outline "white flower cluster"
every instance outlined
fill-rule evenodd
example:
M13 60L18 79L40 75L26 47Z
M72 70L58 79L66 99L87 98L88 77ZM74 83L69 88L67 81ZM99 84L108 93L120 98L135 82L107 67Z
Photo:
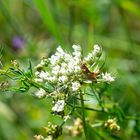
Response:
M44 89L40 88L39 90L35 92L35 96L39 98L41 98L45 96L46 95L46 91Z
M55 112L62 112L64 110L65 102L64 100L58 100L52 108L52 111Z
M102 77L104 81L110 83L114 81L115 79L116 78L112 77L110 73L104 72L106 73L102 73Z
M100 46L98 45L94 45L94 48L92 52L87 55L87 57L83 58L82 56L82 52L81 47L77 45L73 45L72 47L74 50L72 54L70 54L66 52L59 46L57 49L56 53L53 55L48 59L41 60L41 63L37 65L35 74L36 78L35 77L35 82L39 82L41 84L49 83L55 87L54 90L53 94L48 95L54 95L54 96L58 97L56 102L52 109L53 112L62 112L64 109L65 103L64 96L69 96L70 94L68 95L64 93L62 98L61 92L62 94L61 89L65 88L68 92L72 94L79 91L81 87L83 82L88 83L85 81L89 81L90 83L94 81L98 82L98 80L101 81L109 83L114 81L114 77L113 77L108 73L100 73L100 71L98 67L94 67L98 62L100 55L101 57L102 50ZM41 89L34 94L40 98L44 97L46 94L45 90ZM54 94L55 92L57 94L55 95Z
M77 91L81 87L80 82L82 70L81 69L81 54L81 47L76 45L71 46L73 47L74 51L72 55L65 52L63 50L60 46L57 49L56 53L49 58L50 62L50 68L51 70L49 72L45 71L38 72L38 71L35 73L37 77L35 80L36 82L40 82L47 81L50 83L57 83L58 86L65 84L66 87L71 87L70 89L73 91Z
M88 56L84 58L85 63L88 63L93 64L95 60L96 57L100 56L102 51L100 46L96 44L95 43L94 48L92 52L88 54Z

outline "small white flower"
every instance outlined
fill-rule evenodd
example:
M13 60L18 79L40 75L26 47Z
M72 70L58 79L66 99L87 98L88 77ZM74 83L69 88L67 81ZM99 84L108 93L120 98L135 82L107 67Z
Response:
M97 44L94 45L94 50L98 52L101 50L100 46Z
M81 86L79 82L77 81L76 81L72 83L72 91L77 91Z
M99 45L95 44L94 46L93 55L96 55L100 53L101 51L101 47Z
M52 68L52 74L57 75L58 75L60 71L60 67L61 66L57 65L53 67Z
M78 59L82 57L81 51L81 47L77 45L73 45L72 47L74 50L73 55L75 56L73 57L77 59L78 57Z
M55 112L62 112L64 110L65 102L64 100L58 100L52 108L52 111Z
M52 55L50 59L49 57L50 62L52 65L56 65L56 63L57 63L59 59L58 56L54 55Z
M58 80L60 82L64 83L68 81L68 77L63 75L64 76L60 76Z
M65 67L61 67L60 71L58 72L63 75L64 75L68 73L67 69Z
M46 95L46 91L44 89L40 88L36 93L35 91L35 96L39 98L41 98L45 96Z
M72 60L73 58L70 54L66 53L65 52L64 57L65 62L68 62Z
M62 46L58 46L57 51L58 53L63 54L65 53L61 47Z
M62 64L61 62L61 67L66 68L67 67L67 63L63 62Z
M81 71L81 67L79 66L75 66L74 69L75 74L76 73L80 73Z
M41 73L38 71L36 71L35 74L37 76Z
M81 61L81 59L77 57L74 57L73 61L73 65L80 65Z
M74 71L74 65L72 61L71 60L68 64L68 68L67 68L70 74L71 73Z
M39 77L44 80L47 80L50 75L48 72L46 72L42 71L41 73L40 71Z
M81 52L73 52L73 55L77 58L81 58L82 55Z
M87 57L84 58L84 59L86 62L93 61L93 54L91 53L89 53Z
M74 50L75 51L81 52L81 48L80 45L72 45L72 47Z
M53 76L48 77L48 79L47 80L51 82L56 82L57 81L57 77L55 75Z
M115 77L112 77L110 73L104 72L106 73L102 73L102 77L105 81L110 83L111 82L115 81Z
M56 54L55 52L55 57L56 55L59 61L64 58L65 53L61 47L59 46L57 49Z

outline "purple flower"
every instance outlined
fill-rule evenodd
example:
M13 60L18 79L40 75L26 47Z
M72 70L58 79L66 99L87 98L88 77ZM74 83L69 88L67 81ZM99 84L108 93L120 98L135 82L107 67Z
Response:
M13 48L18 49L22 49L24 46L24 42L23 38L19 37L20 36L15 36L14 38L13 36L12 43Z

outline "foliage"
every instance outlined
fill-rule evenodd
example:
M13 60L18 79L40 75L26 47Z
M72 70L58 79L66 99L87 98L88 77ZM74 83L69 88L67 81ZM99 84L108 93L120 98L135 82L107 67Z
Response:
M71 51L72 44L81 44L84 56L86 56L89 51L91 53L93 44L100 43L106 55L103 54L103 58L106 62L103 67L103 71L106 71L106 69L116 76L115 82L108 86L108 84L97 84L95 89L87 88L85 90L89 92L95 91L98 93L92 96L86 95L84 100L90 100L90 102L86 101L85 116L88 116L89 121L92 125L87 125L88 135L94 139L124 139L128 140L135 139L139 139L140 135L139 120L139 102L140 98L139 92L140 88L139 85L140 81L139 60L140 53L139 48L140 43L139 34L140 29L139 20L140 22L139 10L140 4L138 0L101 0L97 1L93 0L86 1L84 0L70 1L62 0L58 1L54 0L47 1L43 0L38 1L26 0L16 1L4 0L6 1L0 1L0 23L1 59L1 73L9 74L13 74L9 76L16 76L17 83L9 81L8 82L6 77L1 77L1 86L0 119L0 126L1 130L0 135L0 139L6 140L15 139L32 139L35 134L46 133L45 131L40 132L40 128L45 126L49 121L54 124L58 125L64 120L57 116L55 118L51 113L51 99L44 100L46 99L39 100L32 96L36 92L36 88L30 88L31 85L38 86L38 84L27 80L34 77L31 71L41 58L48 58L54 51L58 45L62 45L64 50ZM116 123L120 125L120 131L117 133L111 132L106 128L101 126L104 124L98 120L105 120L114 118L118 119ZM15 69L8 69L10 66L10 61L16 59L20 65L20 72ZM81 134L79 137L73 138L64 133L60 139L82 139ZM96 107L98 108L102 103L106 109L105 112L96 109L89 111L92 108ZM82 110L76 105L77 109L73 116L79 117L78 113ZM73 121L68 120L67 124L72 126L75 119L73 117ZM54 89L47 83L46 88L52 90ZM101 95L102 99L99 103L97 102ZM10 91L6 89L10 87ZM72 133L70 129L68 133ZM20 87L17 90L16 86ZM12 63L16 64L14 60ZM78 129L75 126L74 129ZM101 89L96 91L96 89Z

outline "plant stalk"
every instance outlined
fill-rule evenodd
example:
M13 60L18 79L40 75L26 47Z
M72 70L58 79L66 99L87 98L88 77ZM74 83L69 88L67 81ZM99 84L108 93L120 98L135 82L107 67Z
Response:
M80 99L81 103L82 115L82 119L84 131L85 135L85 139L88 140L87 130L85 116L85 110L83 96L81 91L80 93Z

